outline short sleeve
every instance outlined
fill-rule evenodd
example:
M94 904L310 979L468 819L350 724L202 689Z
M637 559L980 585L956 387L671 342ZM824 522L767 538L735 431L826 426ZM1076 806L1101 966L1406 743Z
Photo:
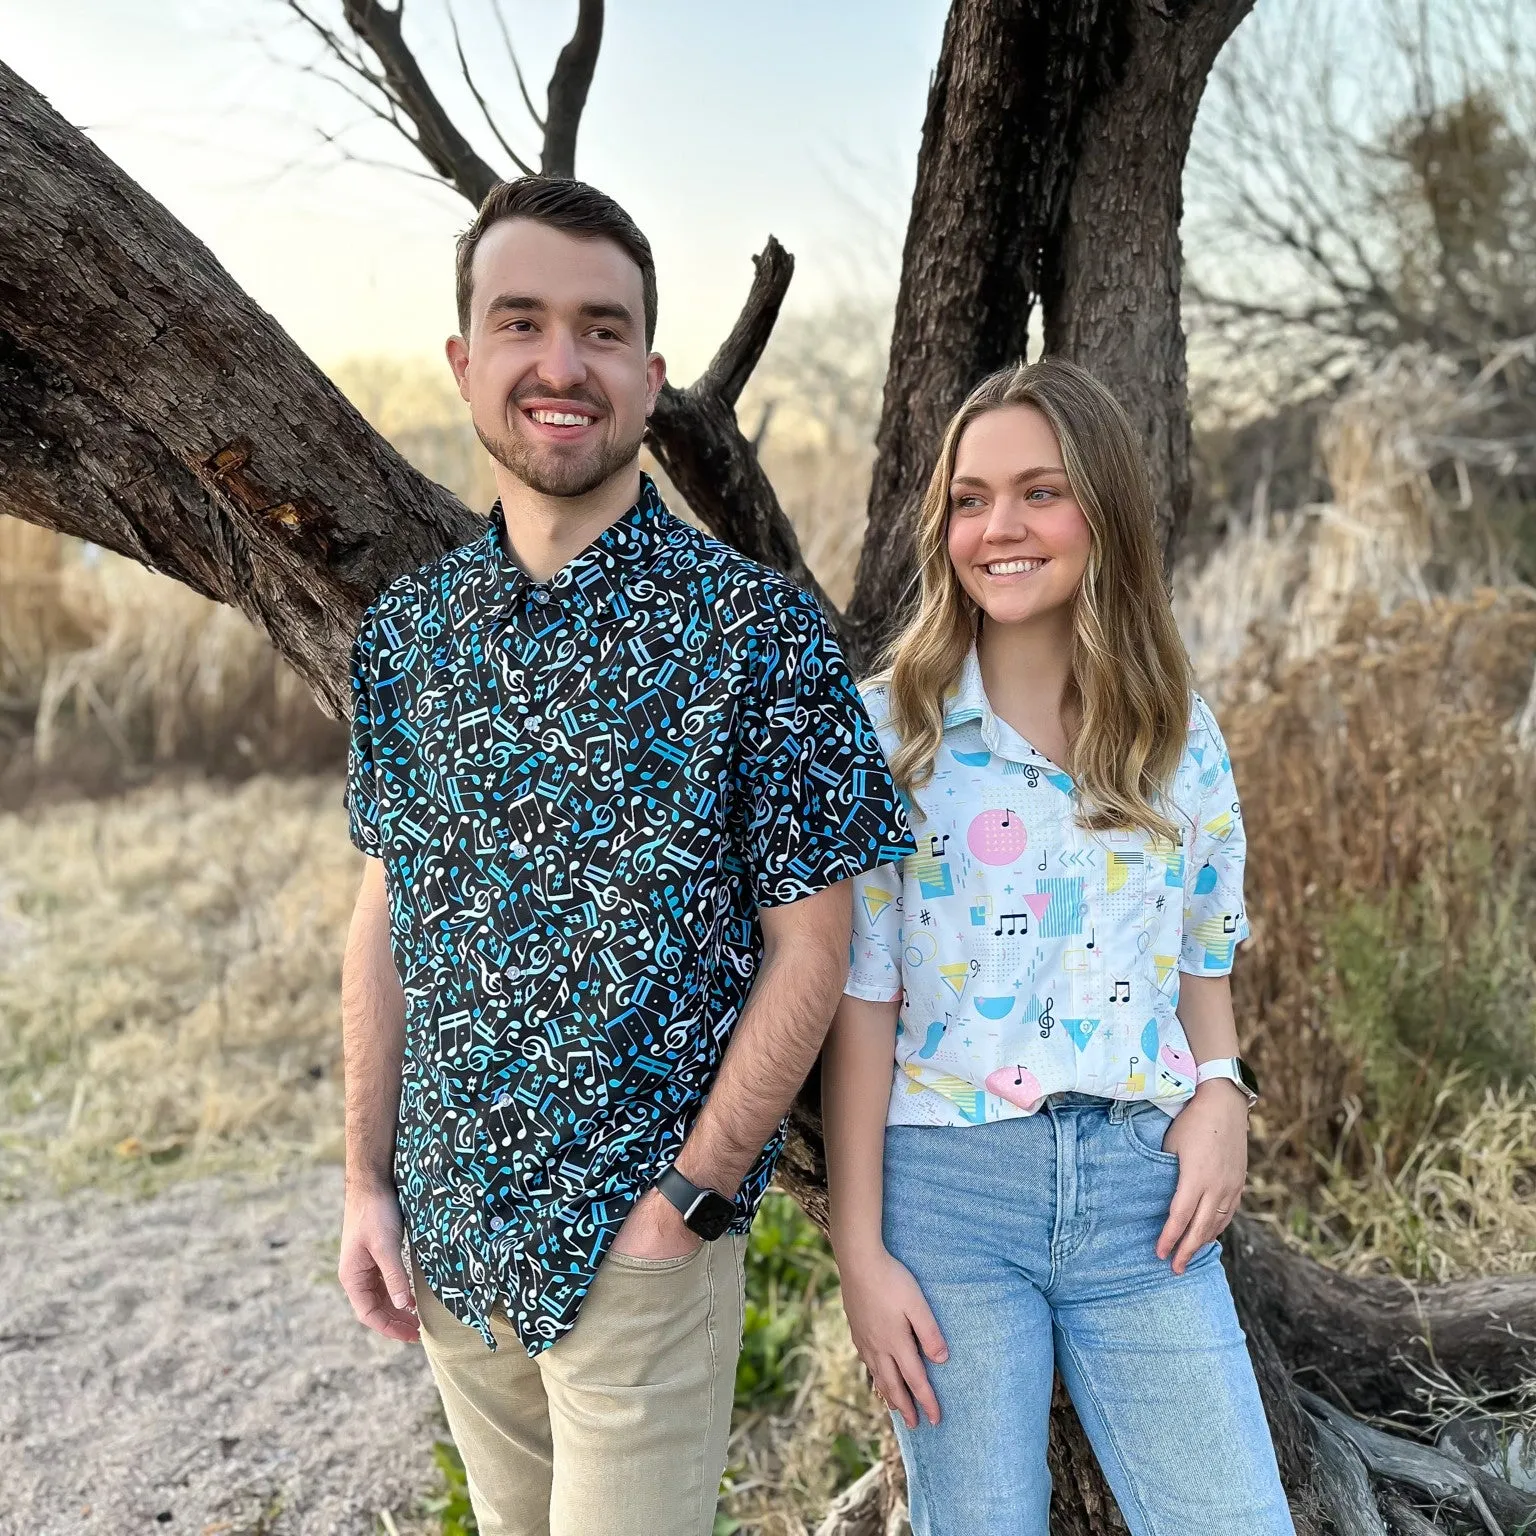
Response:
M754 668L757 702L749 721L742 759L749 819L746 848L755 898L763 908L790 903L914 851L910 829L878 740L839 649L818 606L807 594L788 588L771 625L756 637Z
M1184 872L1183 936L1180 971L1197 976L1222 976L1232 971L1236 945L1250 935L1243 896L1246 839L1237 790L1225 741L1209 709L1197 698L1186 753L1193 763L1199 789L1198 808Z
M849 975L843 991L848 995L875 1003L899 1000L902 989L901 956L902 924L902 866L888 863L855 877Z
M353 710L345 802L348 813L350 841L362 852L373 857L382 857L383 848L379 827L379 801L376 733L381 724L372 676L372 630L371 613L365 617L351 654L351 681Z

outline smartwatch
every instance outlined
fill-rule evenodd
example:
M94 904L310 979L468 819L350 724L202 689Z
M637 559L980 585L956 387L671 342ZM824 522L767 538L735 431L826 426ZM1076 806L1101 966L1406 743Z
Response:
M1246 1095L1250 1110L1259 1098L1259 1085L1255 1074L1245 1061L1238 1056L1208 1060L1198 1064L1196 1078L1197 1085L1213 1079L1225 1079L1231 1081Z
M673 1166L660 1176L655 1186L681 1214L687 1227L705 1241L714 1241L725 1234L735 1219L736 1211L733 1202L712 1189L696 1186Z

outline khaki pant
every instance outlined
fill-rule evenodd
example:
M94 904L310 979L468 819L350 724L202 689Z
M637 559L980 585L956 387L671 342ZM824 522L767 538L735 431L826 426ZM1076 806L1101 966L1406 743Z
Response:
M418 1272L415 1279L422 1340L468 1480L481 1536L710 1536L726 1454L743 1312L745 1237L726 1236L683 1259L643 1260L610 1254L600 1268L572 1330L536 1358L529 1358L504 1315L492 1318L497 1351L443 1308Z

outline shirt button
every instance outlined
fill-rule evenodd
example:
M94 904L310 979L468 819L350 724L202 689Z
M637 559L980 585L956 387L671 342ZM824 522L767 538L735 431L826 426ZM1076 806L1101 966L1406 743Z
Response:
M530 714L525 721L527 728L531 731L536 731L541 728L543 722L541 716L534 714Z
M512 1097L509 1092L503 1091L498 1095L493 1104L493 1108L500 1109L507 1107L512 1101Z
M522 968L516 966L508 967L505 973L506 977L512 980L516 980L521 978L523 974Z
M526 856L528 852L527 847L523 842L514 842L511 846L511 851L514 856L520 858ZM520 972L516 972L508 974L521 974Z
M539 604L544 604L550 602L550 597L548 591L542 587L535 586L530 589L529 596L532 601Z
M491 1218L489 1225L492 1232L499 1232L504 1227L505 1223L503 1218L497 1216Z

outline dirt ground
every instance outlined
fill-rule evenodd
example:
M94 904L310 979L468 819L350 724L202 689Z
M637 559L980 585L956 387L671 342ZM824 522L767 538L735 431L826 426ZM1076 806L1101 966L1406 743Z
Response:
M350 1536L419 1529L410 1517L421 1494L435 1485L430 1446L444 1434L421 1350L380 1340L356 1323L333 1275L342 1194L339 1169L313 1166L276 1184L219 1178L187 1183L140 1201L87 1191L63 1199L41 1197L0 1207L0 1532L5 1536L132 1536L152 1532L213 1536Z

